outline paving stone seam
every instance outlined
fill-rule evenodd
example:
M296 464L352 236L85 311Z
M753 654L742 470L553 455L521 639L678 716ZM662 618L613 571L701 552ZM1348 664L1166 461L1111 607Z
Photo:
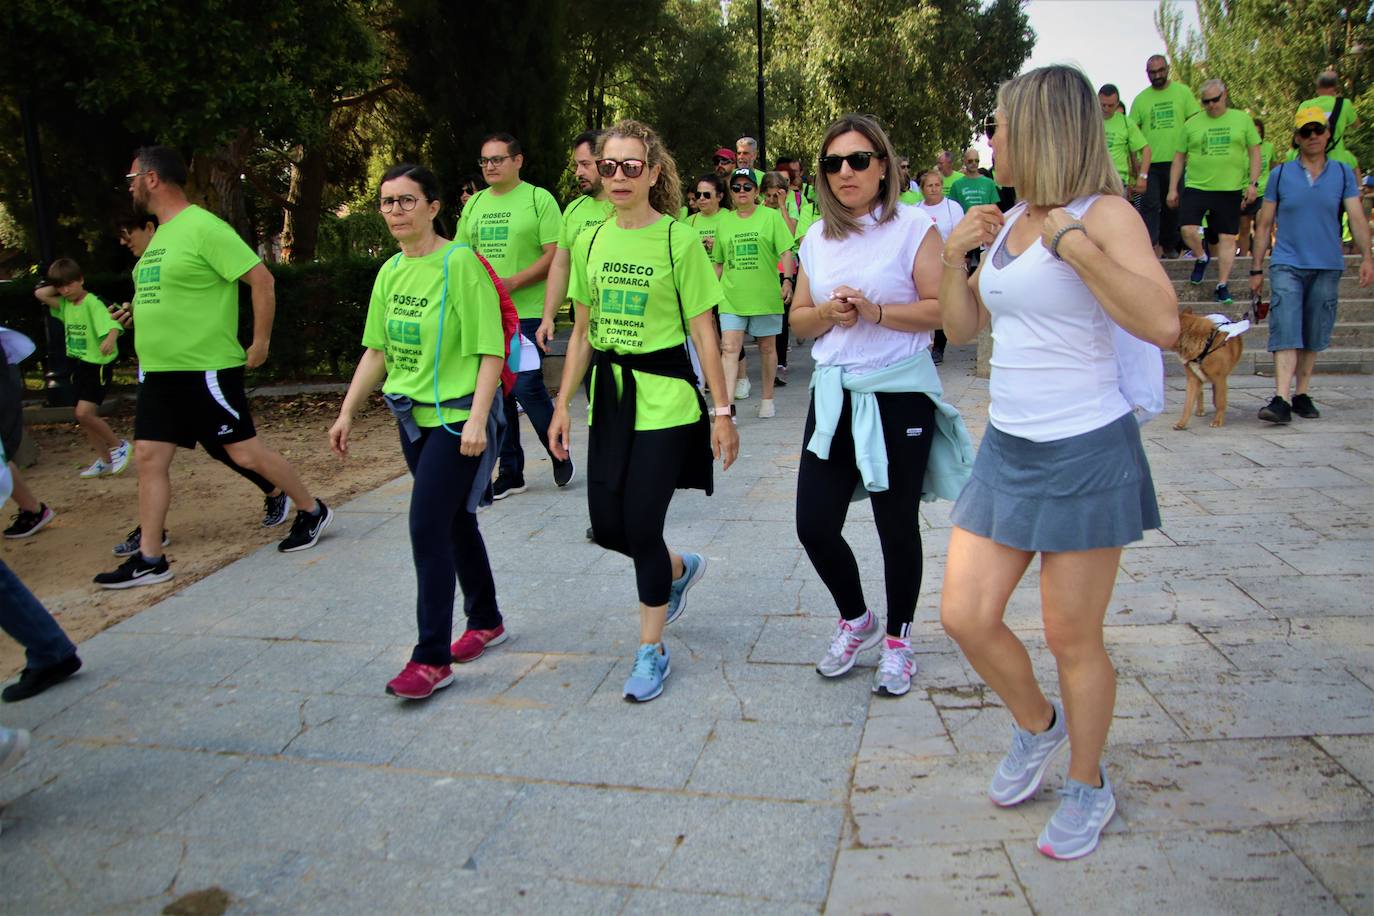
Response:
M1338 893L1323 880L1319 871L1303 857L1296 847L1288 841L1282 830L1276 827L1270 827L1269 832L1273 834L1279 843L1290 852L1296 861L1301 864L1312 879L1316 883L1330 896L1331 901L1347 913L1353 915L1353 911L1342 902Z
M1327 749L1317 738L1322 737L1344 737L1344 735L1325 733L1321 736L1309 735L1305 739L1367 793L1374 797L1374 785L1368 784ZM1361 735L1367 735L1367 733L1355 733Z

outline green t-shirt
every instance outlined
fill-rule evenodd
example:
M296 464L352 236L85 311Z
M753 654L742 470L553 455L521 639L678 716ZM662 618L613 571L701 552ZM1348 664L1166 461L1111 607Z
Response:
M1275 148L1272 142L1263 139L1260 146L1261 167L1257 192L1257 197L1262 197L1267 187L1270 171L1275 159Z
M693 214L685 220L686 224L692 226L703 240L710 238L713 244L719 226L728 210L722 208L717 210L715 214L709 216L700 212Z
M964 177L962 173L956 170L947 176L942 176L943 188L943 192L945 196L949 196L954 184Z
M1115 167L1124 184L1129 186L1135 183L1131 173L1129 153L1137 153L1148 145L1144 135L1136 124L1119 111L1104 121L1104 129L1108 151Z
M65 328L66 355L94 365L107 365L118 357L118 347L108 355L101 354L100 343L112 329L122 334L124 329L110 314L105 303L92 293L87 292L78 304L62 297L59 308L60 316Z
M809 201L801 207L798 215L794 237L795 241L799 244L813 224L820 220L819 208L814 201Z
M1328 151L1328 158L1346 163L1353 168L1358 168L1358 161L1345 145L1346 130L1355 119L1356 112L1351 100L1346 98L1334 131L1335 142ZM1326 112L1328 123L1337 98L1333 96L1318 96L1303 101L1294 109L1294 113L1305 108L1315 106ZM1298 150L1294 148L1289 150L1287 157L1290 161L1297 158Z
M579 234L585 229L597 226L611 216L614 211L614 204L609 201L599 201L594 197L587 195L580 195L565 208L562 214L562 222L558 245L560 249L571 250Z
M489 262L500 278L507 278L529 267L543 256L545 245L557 243L562 232L561 216L557 203L548 191L523 181L504 194L496 196L489 187L472 196L463 210L455 239L469 244ZM520 319L542 318L546 281L541 280L510 293Z
M899 194L899 202L905 204L914 205L918 205L923 201L923 196L919 192L908 189Z
M999 194L996 183L992 180L980 174L976 177L965 176L953 186L950 197L967 212L971 207L986 204L996 204L999 200Z
M719 223L711 256L712 261L723 265L722 286L725 298L719 305L722 312L743 316L782 314L784 310L777 265L783 253L793 249L795 241L779 211L758 206L746 220L733 210Z
M238 280L261 262L258 256L226 222L194 204L160 225L149 246L136 265L136 288L133 306L137 321L136 350L142 371L207 371L242 366L247 356L237 337L239 301Z
M499 296L487 270L467 245L452 241L429 255L411 258L398 253L379 269L368 308L362 341L365 347L384 352L387 377L382 387L383 393L403 395L423 404L435 404L436 344L439 340L440 303L444 311L443 339L438 349L438 402L473 395L482 355L504 356L505 346ZM439 427L438 409L416 405L412 414L418 426ZM470 411L446 408L442 410L445 424L466 421ZM444 259L448 258L448 286L445 294Z
M1260 143L1259 135L1251 117L1242 110L1229 109L1218 117L1212 117L1204 113L1193 116L1185 125L1185 148L1187 156L1185 179L1187 188L1208 191L1230 191L1243 190L1249 183L1249 148Z
M695 229L666 215L649 226L630 230L619 228L613 219L580 237L572 250L569 297L589 309L589 341L594 348L624 354L647 353L683 344L687 336L686 322L721 302L723 293ZM635 376L637 395L635 429L644 431L696 423L701 413L694 385L684 380L637 372ZM613 367L618 392L622 388L621 367Z
M1162 91L1149 87L1137 95L1130 108L1129 117L1144 135L1152 153L1152 163L1171 162L1178 151L1184 148L1184 125L1190 117L1201 112L1201 106L1190 89L1182 83L1170 82Z

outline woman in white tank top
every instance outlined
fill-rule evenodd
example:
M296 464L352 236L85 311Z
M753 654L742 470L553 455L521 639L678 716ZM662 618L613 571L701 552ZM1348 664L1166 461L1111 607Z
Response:
M1021 203L1003 216L994 205L973 207L946 240L939 296L944 328L953 343L972 341L990 323L993 345L989 423L969 482L955 506L942 601L941 623L1015 718L1012 748L992 778L988 794L997 805L1010 806L1034 796L1054 754L1069 743L1070 760L1061 803L1036 844L1045 855L1066 860L1091 853L1116 808L1101 760L1114 708L1115 672L1103 644L1103 623L1123 546L1160 522L1152 484L1133 412L1121 393L1111 324L1161 347L1171 346L1178 333L1177 297L1153 252L1142 219L1124 198L1106 149L1095 94L1081 71L1057 65L1032 71L1002 85L991 139L1001 181L1015 186ZM1008 599L1037 551L1041 554L1042 611L1046 641L1058 665L1063 706L1049 702L1037 684L1028 653L1002 619ZM979 272L966 279L962 252L988 244Z

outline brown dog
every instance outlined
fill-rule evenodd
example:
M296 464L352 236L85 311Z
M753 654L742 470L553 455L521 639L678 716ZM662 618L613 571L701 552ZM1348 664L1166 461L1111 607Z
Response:
M1203 416L1203 383L1210 383L1212 387L1212 399L1215 415L1209 426L1224 427L1228 395L1228 377L1240 359L1243 350L1242 335L1227 339L1225 331L1218 331L1217 326L1209 318L1194 315L1191 308L1187 308L1180 315L1181 332L1174 348L1185 369L1187 388L1183 413L1173 427L1178 430L1186 429L1191 415L1195 411L1197 416Z

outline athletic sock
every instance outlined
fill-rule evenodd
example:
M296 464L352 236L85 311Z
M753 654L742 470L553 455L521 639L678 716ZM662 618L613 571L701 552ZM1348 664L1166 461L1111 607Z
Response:
M316 508L306 513L312 517L319 517L323 509L323 504L316 498Z
M162 561L163 557L160 555L154 558L150 558L140 550L140 556L143 562L148 565L156 565Z

